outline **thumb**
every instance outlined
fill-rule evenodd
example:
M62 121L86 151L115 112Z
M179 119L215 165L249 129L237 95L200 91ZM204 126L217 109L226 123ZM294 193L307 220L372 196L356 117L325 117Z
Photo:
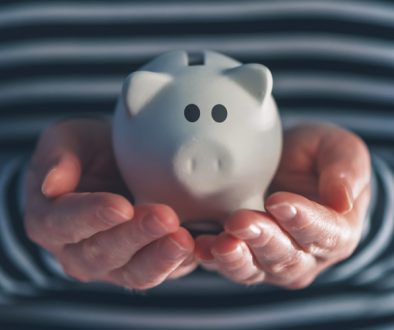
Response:
M41 185L41 190L44 195L49 198L53 198L71 192L75 190L79 182L82 170L80 160L75 153L72 152L72 150L65 150L61 153L57 162L47 170Z
M67 122L62 122L50 127L48 130L43 133L38 144L30 165L30 178L35 194L39 188L45 197L52 198L57 197L64 194L75 191L79 183L83 166L89 154L89 150L83 150L84 141L80 136L81 134L77 126Z
M370 162L368 150L362 140L352 133L338 128L332 129L330 133L326 134L320 145L317 158L319 182L319 193L324 203L339 212L344 213L349 212L365 187L369 184L370 178Z

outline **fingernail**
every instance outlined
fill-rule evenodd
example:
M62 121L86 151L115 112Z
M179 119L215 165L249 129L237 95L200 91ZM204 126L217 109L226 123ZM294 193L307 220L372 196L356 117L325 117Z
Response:
M191 252L190 250L185 248L181 244L170 237L169 236L166 240L165 238L162 248L164 254L166 258L171 259L177 259Z
M57 171L56 167L54 167L48 172L44 180L42 185L41 190L44 195L48 197L52 195L55 189L54 190L55 186L54 182L57 180Z
M351 210L353 207L353 192L345 182L341 182L337 184L341 187L341 188L344 194L344 200L346 204L347 207L344 208L343 212L347 212Z
M151 235L159 237L163 235L164 234L168 233L168 230L164 225L156 216L149 214L144 216L141 220L141 224L144 230L145 231Z
M277 220L282 221L289 221L293 219L297 214L297 210L293 205L286 203L278 203L280 204L276 204L268 206L267 205L267 209Z
M328 192L327 202L329 206L342 213L345 213L351 210L353 206L353 193L348 185L345 180L334 180L328 184L327 190Z
M99 208L97 213L99 218L108 224L120 223L130 219L130 217L126 214L121 211L111 207L102 207L104 208Z
M261 234L261 230L256 224L252 224L247 227L242 229L236 230L231 231L232 234L237 237L241 239L249 240L250 239L254 239L260 236Z
M221 253L217 251L214 249L212 250L212 254L219 260L225 262L232 262L237 260L243 257L243 251L242 246L238 244L236 248L233 250L229 252L225 253Z

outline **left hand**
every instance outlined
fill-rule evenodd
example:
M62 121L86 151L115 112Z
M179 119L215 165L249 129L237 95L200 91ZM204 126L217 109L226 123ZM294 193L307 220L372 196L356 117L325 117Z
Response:
M247 210L238 210L225 221L225 231L219 235L202 235L196 239L195 253L204 268L216 271L233 281L244 284L255 284L263 282L294 289L307 287L321 271L351 255L358 244L370 198L370 156L365 144L354 134L336 126L324 124L305 124L285 131L282 158L271 188L275 192L266 199L265 206L266 212Z

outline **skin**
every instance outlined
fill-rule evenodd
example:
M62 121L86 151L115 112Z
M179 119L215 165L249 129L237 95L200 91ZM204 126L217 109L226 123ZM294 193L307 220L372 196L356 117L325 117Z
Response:
M322 270L350 256L355 249L360 239L363 223L370 199L370 159L368 150L360 138L345 130L335 126L319 124L308 124L291 128L284 133L284 148L281 161L272 185L272 193L265 201L266 213L247 210L239 210L226 221L224 232L217 236L205 235L196 239L196 254L202 265L236 282L246 284L268 283L291 289L303 288L309 285Z
M179 219L173 210L167 206L157 204L133 206L116 167L111 144L111 126L109 122L98 120L73 120L60 123L50 128L42 135L31 161L26 182L27 204L25 214L25 226L28 236L35 242L50 251L59 261L68 275L81 281L104 281L128 288L145 289L156 286L167 278L180 276L184 273L192 270L197 265L193 254L194 242L190 234L179 225Z
M215 271L235 282L248 285L264 282L288 288L302 288L310 284L321 271L333 264L350 256L360 240L363 222L370 198L370 160L367 148L357 136L337 126L310 124L295 127L285 131L283 156L265 205L267 212L240 210L231 215L225 222L224 231L218 235L202 235L193 240L189 232L181 226L176 213L166 205L154 204L133 206L117 169L111 145L111 125L106 120L67 120L50 127L41 137L30 164L26 183L27 203L25 214L25 227L29 238L51 252L59 261L67 274L81 281L102 281L133 289L147 289L158 285L167 279L180 277L190 272L199 264L209 270Z

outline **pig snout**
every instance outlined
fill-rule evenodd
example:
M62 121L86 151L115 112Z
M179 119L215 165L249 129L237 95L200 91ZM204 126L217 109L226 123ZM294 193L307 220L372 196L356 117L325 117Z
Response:
M190 191L195 194L202 194L213 193L223 187L230 180L233 166L233 159L229 150L224 146L216 142L208 140L200 140L196 139L182 145L177 152L175 156L173 165L176 179Z

